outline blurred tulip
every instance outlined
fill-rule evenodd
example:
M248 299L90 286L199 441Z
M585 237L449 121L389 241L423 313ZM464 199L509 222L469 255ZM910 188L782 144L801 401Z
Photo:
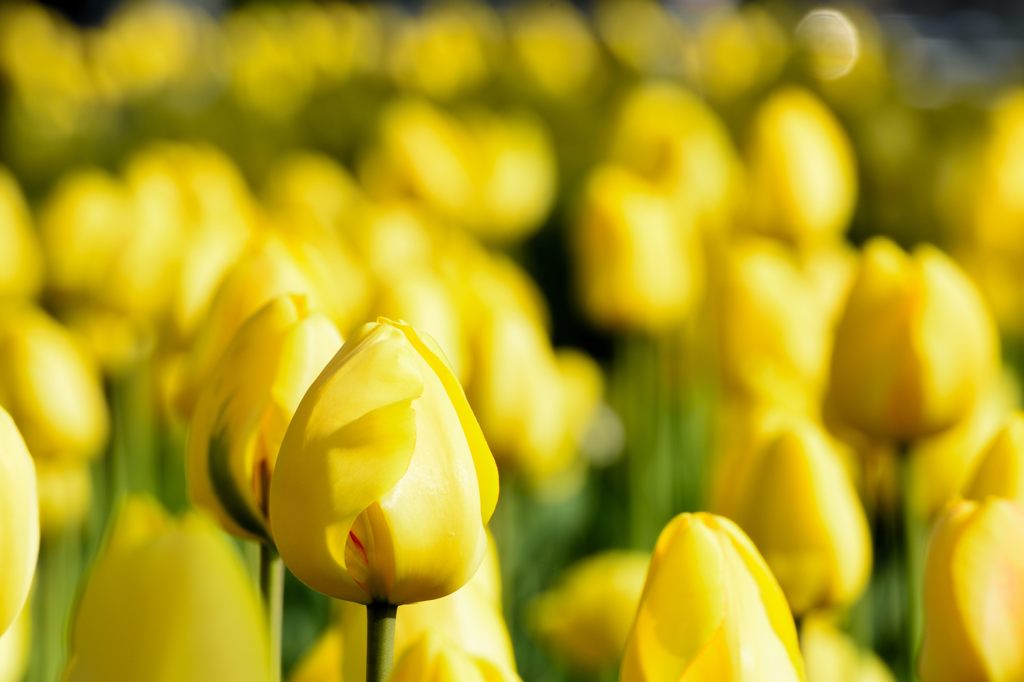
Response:
M925 630L918 670L923 682L978 680L1008 681L1021 679L1024 674L1024 621L1020 617L1024 604L1024 592L1017 588L1024 582L1024 545L1019 541L1024 535L1024 510L1018 505L994 497L983 502L961 501L950 506L933 531L928 550L924 585Z
M361 198L360 190L354 179L344 167L328 156L310 152L296 152L280 161L273 169L264 184L266 192L266 202L272 211L298 216L302 221L317 226L322 232L340 234L346 232L350 227L347 223Z
M272 540L268 522L269 487L282 440L294 412L308 387L343 343L335 326L322 314L311 309L304 296L286 295L272 300L244 322L214 368L198 401L188 438L187 467L190 498L211 513L227 531L242 538Z
M752 542L730 520L709 514L682 514L670 522L658 539L634 624L627 645L620 678L623 682L681 679L723 682L743 680L804 680L804 669L793 620L782 591Z
M25 679L25 675L30 661L32 630L32 610L30 602L22 609L20 614L12 625L4 632L0 633L0 682L21 682Z
M146 498L129 498L123 503L105 543L91 569L79 601L70 633L70 658L63 678L69 682L95 679L170 681L270 680L269 651L261 607L251 581L233 547L211 522L194 513L175 521L154 502Z
M658 76L693 76L696 56L691 46L690 36L681 23L670 9L652 0L606 0L596 4L594 16L595 27L609 51L622 63L637 73Z
M34 458L81 461L100 454L108 435L109 417L99 373L91 359L80 349L67 331L40 310L28 306L3 308L0 318L0 404L8 410L16 421Z
M35 466L38 485L39 511L41 531L44 537L56 536L64 530L79 528L88 516L93 498L92 481L87 463L72 462L68 463L43 459L35 459Z
M292 674L289 678L289 682L344 682L343 673L343 638L340 628L331 626L326 630L297 664Z
M598 81L601 53L583 15L572 4L559 0L549 2L537 2L514 8L507 17L511 54L525 82L545 97L560 101L570 101L588 93Z
M788 88L776 92L763 103L753 119L749 153L749 182L750 200L747 216L750 228L760 233L780 238L799 245L814 245L828 242L842 235L849 223L856 199L856 169L853 150L846 134L831 112L811 93L794 88Z
M656 332L681 322L697 305L703 286L703 266L698 235L691 219L647 181L625 170L610 165L594 170L586 186L579 218L574 230L573 247L578 285L584 309L596 323L608 328Z
M726 127L709 106L695 95L679 87L665 83L653 83L636 87L622 103L612 135L610 158L646 179L663 192L673 197L683 205L695 207L701 227L715 229L731 224L742 180L742 167Z
M894 676L886 666L872 651L860 648L852 638L838 629L822 617L810 617L805 620L801 628L801 647L806 667L808 682L895 682Z
M755 402L769 402L808 414L818 413L825 386L831 340L831 325L816 288L791 254L782 246L766 240L747 240L731 246L716 302L720 327L720 365L728 388L742 397Z
M643 552L609 551L583 559L569 568L553 589L540 595L531 606L530 618L533 629L544 644L575 669L592 673L614 666L622 655L639 602L650 559L649 555Z
M286 433L271 484L271 522L282 559L295 575L322 594L360 603L385 602L402 604L439 598L458 589L473 575L486 550L485 526L493 513L498 493L497 471L491 454L455 376L432 341L403 324L383 319L360 329L335 356L305 394Z
M416 643L406 648L402 655L398 657L393 671L389 678L393 682L511 682L519 680L518 676L494 665L485 659L472 656L462 650L453 647L441 636L427 630Z
M913 440L947 428L966 415L983 387L991 380L998 365L998 345L994 325L976 289L957 266L933 246L920 246L909 256L888 240L874 239L865 246L861 265L836 333L829 397L834 412L847 424L879 439Z
M697 31L696 42L700 80L713 99L729 101L753 94L777 78L786 61L788 49L785 33L774 18L761 5L744 5L738 11L728 6L710 13L702 21Z
M794 614L803 615L810 611L848 605L854 602L866 588L872 564L872 546L866 517L852 482L844 469L836 446L822 429L809 420L794 420L767 442L746 476L757 484L749 487L733 518L759 549L785 593Z
M38 239L33 229L30 211L16 181L4 168L0 167L0 297L33 298L41 288L43 277L43 259Z
M1024 413L1016 411L1007 420L1005 424L981 453L978 466L964 493L966 498L982 501L990 495L1008 499L1024 504Z
M467 671L488 670L493 676L487 680L518 680L511 641L502 616L500 569L493 539L489 539L488 546L479 569L463 587L443 598L402 606L395 641L396 671L391 679L396 679L398 666L403 666L405 676L418 672L415 661L423 663L423 675L428 672L439 654L436 649L441 648ZM366 617L363 609L344 602L341 606L341 623L344 645L344 674L340 679L349 682L362 682L365 678ZM446 663L435 663L443 668ZM464 678L441 678L456 680Z
M39 547L39 520L36 478L31 457L10 415L0 407L0 522L3 530L0 534L0 556L5 557L0 588L0 635L7 631L24 607L32 583Z

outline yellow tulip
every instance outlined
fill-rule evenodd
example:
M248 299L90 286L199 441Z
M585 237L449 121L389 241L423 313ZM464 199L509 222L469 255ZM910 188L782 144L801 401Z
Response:
M1024 413L1017 410L1008 420L980 455L978 466L965 491L965 497L976 500L983 500L988 496L998 496L1024 504Z
M639 602L650 559L645 552L609 551L582 560L569 568L553 589L540 595L531 606L531 626L545 645L578 670L594 673L617 663L622 655Z
M786 88L775 93L761 106L754 118L749 153L749 182L750 200L747 217L750 228L760 233L780 238L799 245L816 245L834 240L844 232L850 220L856 199L856 168L852 147L842 127L829 110L811 93L795 88Z
M811 421L795 419L767 442L746 476L757 484L749 487L733 518L747 533L764 557L785 593L794 614L802 615L810 611L851 604L865 589L871 571L872 549L867 520L856 490L843 466L837 447L823 430Z
M718 100L734 100L748 94L776 79L787 59L788 47L783 29L766 9L759 5L744 5L739 11L724 7L703 17L695 37L700 80L712 98Z
M808 682L895 682L895 678L887 667L872 651L859 648L853 639L822 617L808 617L803 623L801 629L801 647L806 667Z
M486 659L475 657L453 646L442 636L427 630L416 643L406 649L396 660L394 669L388 679L392 682L518 682L518 676L494 665Z
M577 270L578 285L584 308L594 321L605 327L630 330L655 331L679 323L696 305L701 292L703 273L699 239L691 219L651 184L626 170L611 165L594 170L587 184L578 222L574 230L573 248Z
M754 402L769 402L808 414L818 413L827 380L828 359L831 343L831 326L817 289L790 253L782 246L767 240L746 240L731 247L718 294L720 337L720 364L727 387L741 397Z
M566 1L531 3L517 8L508 15L508 26L511 54L526 83L546 97L561 101L570 102L592 91L600 76L601 54L597 44L581 12Z
M170 518L155 502L146 498L129 498L120 508L111 531L86 580L71 627L69 660L64 678L67 682L102 679L114 681L147 680L153 682L247 680L270 681L270 656L261 605L250 578L233 547L209 520L193 512L179 520Z
M289 682L343 682L343 637L339 627L329 627L299 662L289 678Z
M695 68L693 51L688 43L689 35L674 13L668 8L653 0L611 0L597 3L594 9L594 24L604 44L616 59L637 73L658 76L692 76Z
M42 534L47 537L58 534L67 529L80 527L87 517L92 500L92 483L88 463L56 461L36 458L35 463L38 487L40 525Z
M496 465L456 377L432 341L409 326L383 319L360 329L333 358L302 399L284 438L271 484L270 510L273 533L285 564L305 583L328 596L365 604L379 602L402 604L439 598L460 588L476 571L486 548L485 526L493 512L499 492Z
M0 633L0 682L23 682L29 664L31 652L32 624L32 609L30 603L25 605L15 622L4 632Z
M515 662L510 638L502 616L500 588L500 570L493 540L489 540L483 561L476 573L465 585L453 593L439 599L401 606L394 646L396 664L406 658L407 674L416 671L411 661L420 660L428 664L437 654L432 646L426 646L423 639L432 635L436 642L443 642L443 648L457 659L469 661L472 669L487 669L499 675L500 680L517 679ZM344 674L339 679L349 682L365 681L366 611L354 604L342 603L340 623L344 645Z
M344 167L328 156L309 152L290 155L274 167L265 183L266 202L272 210L291 215L298 215L326 232L343 233L347 227L346 222L360 200L360 191L355 181Z
M4 168L0 167L0 297L33 298L41 288L43 277L43 258L36 234L32 227L31 214L17 182Z
M967 414L983 387L991 380L998 365L998 342L993 323L975 287L950 259L932 246L919 246L910 256L888 241L879 237L865 246L861 264L837 329L832 359L829 400L836 415L849 425L875 438L908 441L948 428Z
M93 362L77 345L69 333L40 310L27 306L5 308L0 315L0 401L16 420L33 456L38 458L81 461L99 454L106 440L109 427L109 417L98 369Z
M623 682L674 680L727 682L757 680L805 680L795 626L782 591L752 542L734 523L722 517L703 513L679 515L664 528L655 548L636 617L626 647L620 678Z
M4 557L3 581L0 585L0 635L7 631L23 608L31 586L39 547L39 520L36 478L31 457L10 415L0 407L0 523L3 529L0 533L0 556Z
M1021 617L1024 606L1024 545L1019 541L1024 535L1024 510L1016 503L989 497L985 502L962 501L952 504L933 530L929 546L925 572L924 598L925 616L924 638L918 669L923 682L982 680L1009 682L1024 679L1024 621Z
M211 374L198 401L189 435L187 453L187 468L190 498L214 516L228 532L244 538L272 540L268 526L269 486L285 431L306 390L341 345L341 335L326 316L312 310L304 297L287 295L276 298L252 315L240 328Z

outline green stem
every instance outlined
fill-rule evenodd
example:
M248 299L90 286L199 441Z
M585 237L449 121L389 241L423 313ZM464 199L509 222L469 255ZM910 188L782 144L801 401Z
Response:
M267 618L271 651L272 680L277 681L281 679L281 643L284 575L283 564L275 548L266 543L260 543L259 548L260 563L259 576L259 583Z
M921 566L919 548L919 524L914 512L911 500L912 490L912 471L908 449L904 446L900 453L899 469L900 507L899 512L903 535L903 564L906 594L906 619L905 626L907 665L907 679L912 681L916 678L915 671L916 653L920 635L921 619Z
M366 662L366 682L385 682L390 675L393 663L394 647L394 639L397 616L397 606L382 602L378 602L367 605L367 639Z

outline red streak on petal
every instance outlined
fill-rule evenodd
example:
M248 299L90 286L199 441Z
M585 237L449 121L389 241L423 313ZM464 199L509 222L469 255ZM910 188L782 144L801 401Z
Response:
M353 531L349 531L349 538L355 545L358 549L362 559L364 563L368 564L368 558L366 550L363 544Z

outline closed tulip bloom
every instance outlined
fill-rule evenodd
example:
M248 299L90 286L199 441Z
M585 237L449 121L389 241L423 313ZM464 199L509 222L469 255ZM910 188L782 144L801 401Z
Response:
M1020 588L1024 581L1024 509L1013 502L990 497L983 502L963 501L952 504L934 528L929 545L925 571L924 600L924 639L917 669L923 682L961 682L968 679L1007 682L1024 679L1024 618L1024 592Z
M949 427L968 413L982 389L990 382L998 365L998 342L991 319L975 287L950 259L932 246L920 246L909 256L888 240L878 238L866 244L859 270L837 329L831 365L830 407L843 422L875 438L900 441L914 440Z
M872 549L867 520L856 490L843 466L837 447L822 429L809 420L794 420L766 444L748 476L757 484L750 487L734 519L747 533L764 557L786 595L794 614L801 615L813 610L851 604L864 591L870 574Z
M39 521L36 478L31 457L10 415L0 407L0 556L4 557L0 583L0 634L4 633L13 623L25 604L31 586L39 548Z
M295 669L289 678L289 682L344 682L342 665L343 659L343 637L339 627L329 627L320 637L296 665Z
M4 168L0 167L0 297L32 298L37 294L43 282L43 261L41 249L32 226L31 214L22 193L15 180Z
M439 599L402 606L395 639L395 660L402 660L410 650L422 647L424 638L431 636L459 661L469 661L471 669L492 671L498 680L518 679L511 641L502 614L500 568L493 540L489 540L488 549L478 570L465 585L453 593ZM363 682L365 678L366 617L363 609L354 604L342 603L340 622L344 644L342 680L346 682ZM432 647L409 654L410 660L421 660L430 667L436 654Z
M775 93L761 106L754 118L749 153L749 180L750 202L748 219L754 231L801 245L814 245L833 241L844 232L850 220L856 199L856 168L852 147L846 134L832 113L812 93L796 88L786 88Z
M88 462L63 462L58 460L36 459L35 463L38 486L39 510L41 532L46 537L56 535L65 530L80 527L88 515L92 499L92 481Z
M403 604L439 598L460 588L475 573L486 548L485 527L497 503L498 481L494 460L454 373L434 343L408 325L381 319L360 329L332 359L301 400L284 438L271 486L270 509L272 530L285 564L305 583L328 596L365 604L380 602Z
M577 670L594 673L617 663L622 655L639 602L650 559L646 552L609 551L584 559L570 567L554 588L538 597L531 607L532 628L547 647Z
M105 444L109 428L109 416L98 367L64 328L40 310L29 306L4 308L0 317L0 404L8 410L16 421L33 456L38 458L82 461L99 454Z
M893 674L879 658L870 650L860 648L852 638L822 617L808 617L801 626L801 647L806 667L808 682L896 682Z
M270 655L261 606L251 580L234 548L210 521L194 512L178 520L170 518L155 502L145 498L128 498L118 513L111 531L86 580L71 627L69 661L63 678L68 682L92 680L168 682L186 680L195 682L270 681Z
M267 513L270 481L286 429L306 390L341 345L341 336L327 317L312 310L304 296L282 296L265 305L243 324L214 369L197 404L189 436L187 454L187 470L190 496L195 503L210 512L228 532L244 538L270 540Z
M584 309L597 324L614 329L655 331L680 323L696 305L702 288L703 270L699 241L690 217L668 197L637 175L619 167L605 166L594 171L587 183L578 221L574 228L573 248L577 267L577 281Z
M988 496L997 496L1024 504L1024 413L1017 410L1009 419L984 450L981 455L979 465L964 492L966 498L982 501Z
M518 682L519 676L494 665L486 659L475 657L456 647L452 647L443 636L427 631L397 658L394 669L388 679L392 682Z
M795 626L783 592L752 542L734 523L722 517L701 513L679 515L668 524L658 539L624 657L620 679L624 682L687 680L717 682L768 680L805 680Z

